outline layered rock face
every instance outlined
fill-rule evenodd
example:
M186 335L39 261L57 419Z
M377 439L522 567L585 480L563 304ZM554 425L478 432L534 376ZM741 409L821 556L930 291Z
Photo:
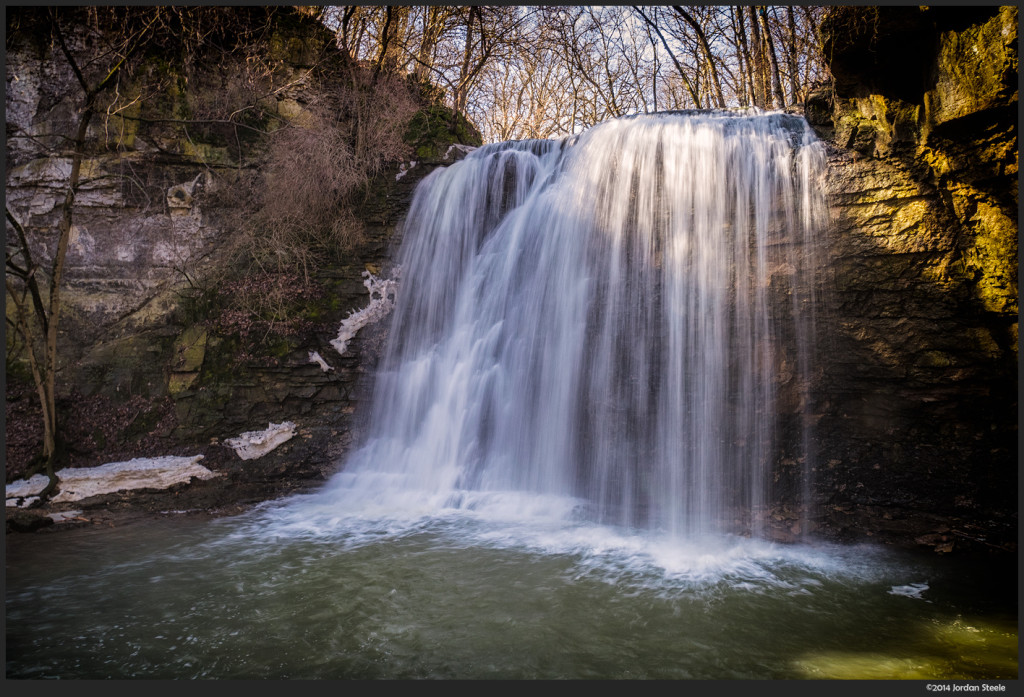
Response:
M225 23L233 28L193 56L187 37L146 49L107 93L89 129L66 266L59 341L61 392L121 401L134 397L173 401L173 432L163 433L172 442L209 442L286 419L295 420L308 444L313 421L319 434L341 444L379 337L380 328L366 327L341 356L329 344L343 318L371 302L364 281L367 270L386 274L391 240L418 182L434 166L452 161L459 153L432 139L427 157L385 168L359 200L357 243L339 259L312 272L323 294L308 311L315 335L262 347L263 355L250 356L239 342L212 329L201 305L232 270L228 251L246 203L227 193L239 178L261 172L272 130L285 126L304 128L311 107L339 86L331 80L341 73L333 35L312 17L291 8L211 8L207 20ZM70 152L60 144L74 135L83 93L72 69L48 31L46 8L8 13L7 75L7 207L28 233L37 265L50 268L71 166ZM81 66L104 66L97 37L120 28L83 8L80 22L68 22L66 42ZM260 99L240 116L224 117L226 106L252 98L247 88ZM310 357L316 352L326 368ZM244 81L264 80L254 87Z
M846 8L835 8L821 28L835 83L815 93L807 103L807 117L830 145L828 193L832 211L828 309L821 322L824 366L818 409L821 453L815 476L822 521L833 530L853 534L854 528L882 537L917 541L943 551L966 545L991 549L1013 547L1016 537L1018 291L1017 8Z
M73 353L85 344L102 343L161 323L176 304L173 289L209 268L210 256L223 236L208 200L210 192L246 164L243 145L232 143L233 130L200 125L201 117L189 123L198 102L213 99L216 91L227 88L209 77L202 86L188 84L187 70L173 56L152 52L116 86L118 97L91 121L76 204L67 265L68 304L63 318L75 340L65 348ZM70 153L59 142L74 135L82 94L71 67L48 35L43 12L24 11L16 14L7 53L7 204L36 242L36 261L47 268L71 166ZM275 112L301 109L297 100L311 90L305 77L330 41L330 34L294 25L270 24L280 50L270 58L290 86L261 105ZM84 16L78 30L65 39L81 65L89 65L99 52L94 34L84 30ZM215 72L231 73L221 64ZM262 18L246 17L246 21L260 22Z

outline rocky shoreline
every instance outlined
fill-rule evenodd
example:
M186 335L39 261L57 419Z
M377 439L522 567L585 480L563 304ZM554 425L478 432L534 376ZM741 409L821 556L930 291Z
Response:
M203 456L201 463L217 475L208 479L197 478L162 489L130 489L69 502L50 502L38 508L7 507L6 533L55 533L95 527L115 528L173 516L208 519L240 515L261 504L316 490L341 468L351 439L325 423L300 426L296 437L256 460L243 460L223 443L210 443L183 450ZM863 506L841 505L822 510L802 522L797 514L781 508L771 512L768 539L781 544L826 542L845 544L877 544L930 554L1005 560L1017 557L1015 520L993 520L982 523L973 519L938 516L889 506Z
M326 424L309 424L300 427L295 437L259 459L243 460L222 442L178 448L184 455L202 455L201 464L216 475L208 479L194 478L162 489L130 489L88 497L77 501L51 502L36 508L6 507L6 533L56 532L97 525L115 527L147 519L172 515L199 516L213 518L238 514L263 502L310 490L322 483L335 471L347 439Z

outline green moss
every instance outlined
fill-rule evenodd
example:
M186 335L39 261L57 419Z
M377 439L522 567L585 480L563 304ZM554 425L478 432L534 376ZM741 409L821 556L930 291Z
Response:
M295 345L292 340L286 337L277 337L269 341L267 348L267 353L276 358L283 358L295 349Z
M208 339L208 332L201 325L194 325L187 328L174 343L168 378L168 391L171 396L176 397L188 390L197 382L204 363Z
M199 373L194 372L190 373L172 373L168 378L168 392L172 397L177 398L190 389L197 381L199 377Z
M434 104L418 111L411 120L404 137L405 142L413 147L418 160L440 159L451 144L459 144L477 146L482 145L482 137L475 127L461 114L454 118L451 110L441 104Z
M232 165L234 164L230 155L227 147L219 147L201 142L196 142L187 138L182 138L179 142L180 152L185 156L197 162L205 164L211 164Z
M190 372L200 370L203 364L208 340L208 332L201 325L193 325L186 329L174 343L174 357L172 365L174 370L182 372Z
M188 89L187 79L176 64L168 61L163 54L151 54L146 56L140 67L141 74L144 76L140 82L148 90L159 88L150 98L140 100L140 114L148 118L166 118L186 120L192 118L193 112L185 96Z

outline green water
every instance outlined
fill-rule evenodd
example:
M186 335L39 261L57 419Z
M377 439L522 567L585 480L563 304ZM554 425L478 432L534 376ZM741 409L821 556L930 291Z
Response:
M335 519L296 529L272 511L210 522L177 517L118 528L7 536L7 678L535 678L798 679L813 678L1016 679L1017 673L1016 569L1008 579L978 564L907 556L869 547L788 547L735 539L682 544L590 525L508 524L456 515L402 521Z

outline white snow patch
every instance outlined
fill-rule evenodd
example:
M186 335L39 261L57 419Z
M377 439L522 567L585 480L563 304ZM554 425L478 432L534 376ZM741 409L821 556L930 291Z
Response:
M198 464L204 455L189 456L166 456L154 458L139 458L128 461L111 463L91 468L67 468L58 471L60 492L50 500L55 503L81 500L89 497L118 491L142 488L163 489L178 483L190 481L194 477L201 479L209 479L219 475ZM6 485L6 506L25 506L37 499L36 495L48 484L48 477L38 474L27 480L22 480Z
M364 271L362 275L366 278L364 285L368 290L371 296L370 303L362 309L351 314L343 320L339 328L338 336L330 342L339 354L344 354L347 349L348 344L360 329L370 323L381 319L387 315L394 305L397 286L398 269L391 279L382 279L375 276L368 271Z
M318 364L325 373L335 369L326 362L317 351L310 351L308 354L309 362Z
M416 161L410 161L407 167L406 163L401 163L400 170L395 178L397 182L406 174L418 164Z
M241 459L248 460L262 457L293 437L297 431L294 423L287 421L280 424L269 423L268 428L263 431L254 431L242 433L238 437L224 440L225 444L233 448Z

